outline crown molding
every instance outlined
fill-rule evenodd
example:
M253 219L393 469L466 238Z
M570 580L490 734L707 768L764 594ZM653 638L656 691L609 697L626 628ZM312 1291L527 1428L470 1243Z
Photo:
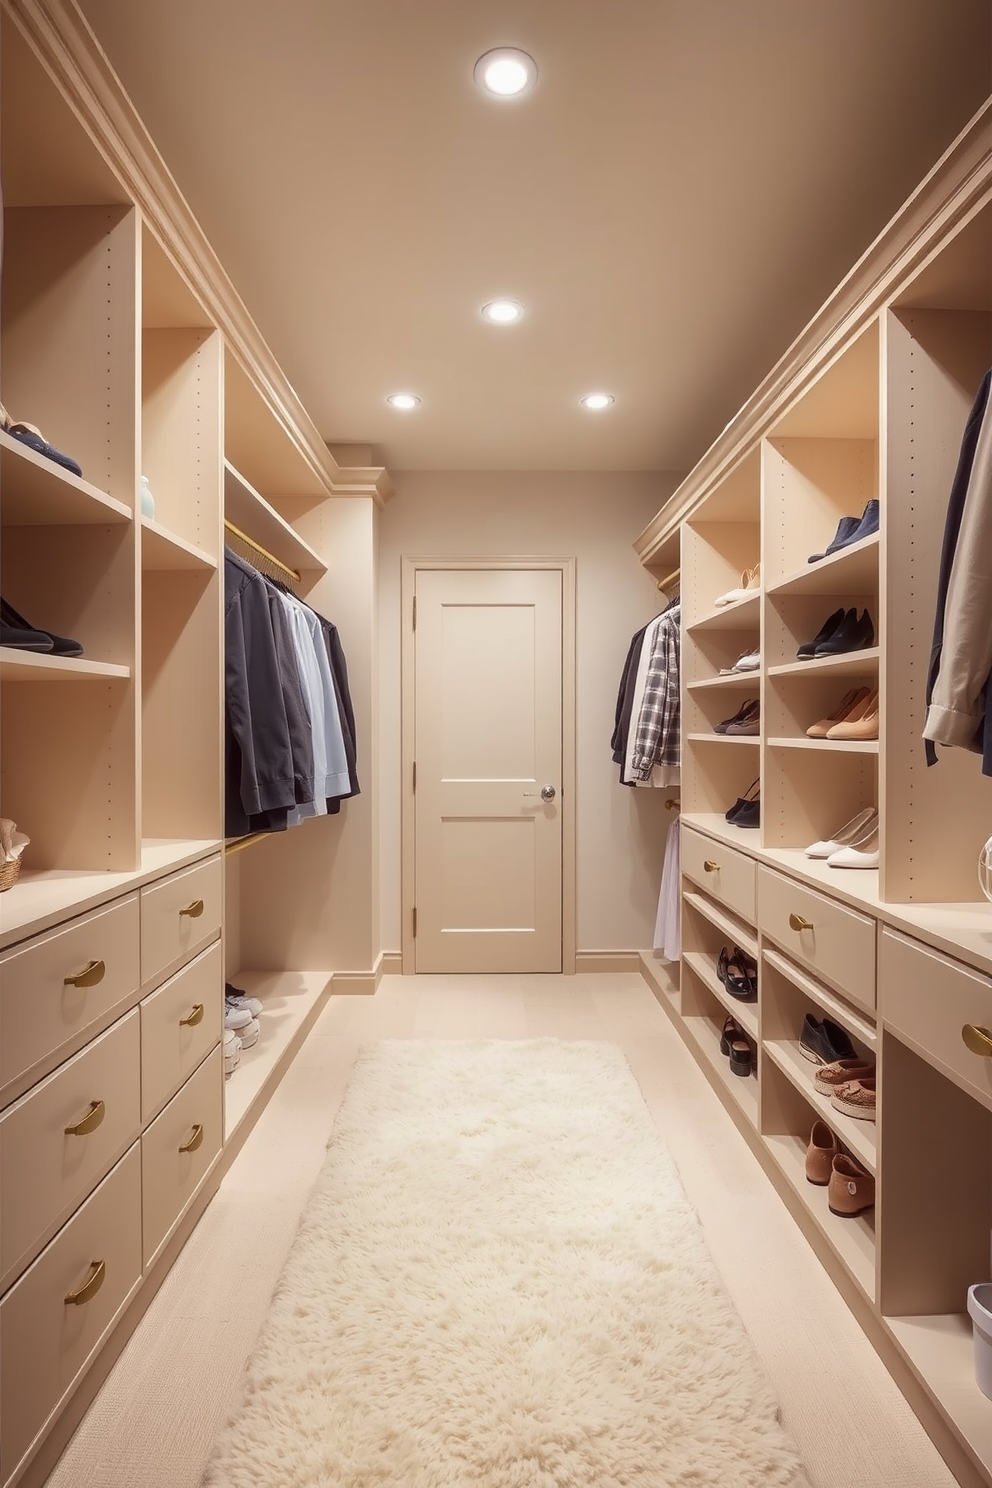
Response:
M749 398L633 545L642 563L649 567L662 560L662 551L711 490L727 476L777 418L811 386L832 359L853 341L951 234L992 199L992 97L962 131Z
M271 351L136 112L92 30L72 0L3 0L3 7L52 79L179 275L224 335L226 346L265 403L306 466L329 494L359 495L356 486L362 483L377 502L385 502L393 489L385 469L342 470Z

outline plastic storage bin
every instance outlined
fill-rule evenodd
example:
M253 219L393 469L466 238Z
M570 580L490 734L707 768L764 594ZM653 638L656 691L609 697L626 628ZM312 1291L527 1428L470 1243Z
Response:
M968 1291L968 1312L973 1322L974 1362L976 1381L980 1389L988 1398L992 1399L992 1283L973 1284Z

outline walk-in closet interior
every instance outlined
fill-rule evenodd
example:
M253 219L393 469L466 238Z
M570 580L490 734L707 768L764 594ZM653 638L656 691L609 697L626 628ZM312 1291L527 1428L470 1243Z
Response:
M992 356L992 21L968 11L990 54L968 71L968 108L916 150L928 168L886 225L875 219L832 294L767 352L743 406L724 406L678 470L611 453L557 464L514 457L514 432L494 416L486 460L394 463L353 424L327 428L303 405L288 333L279 349L185 198L183 173L143 123L145 99L128 96L125 33L102 35L96 0L0 0L0 159L3 225L0 376L0 1488L42 1488L323 1012L336 996L374 999L385 975L413 982L417 967L416 759L411 662L425 570L513 568L552 572L561 697L554 785L527 758L517 770L533 821L561 824L550 967L566 985L586 972L636 974L653 995L798 1227L962 1487L992 1486L992 1403L976 1382L969 1289L989 1279L992 1215L992 783L973 747L924 747L935 617L945 623L944 667L963 647L949 607L992 580L980 563L955 589L946 529L952 489L975 519L986 452L973 450ZM399 262L412 198L372 211L342 194L336 231L391 238ZM440 869L465 904L485 853L461 847ZM810 1173L816 1147L847 1179L849 1200ZM415 363L408 349L383 371L394 393ZM237 1038L225 991L251 1004ZM303 780L294 747L303 726L312 769ZM836 1060L852 1059L850 1083L828 1084ZM287 666L300 693L299 719L288 712ZM281 712L259 711L272 677ZM382 326L366 324L362 345L376 349ZM378 109L371 60L364 107ZM333 343L311 351L338 367Z

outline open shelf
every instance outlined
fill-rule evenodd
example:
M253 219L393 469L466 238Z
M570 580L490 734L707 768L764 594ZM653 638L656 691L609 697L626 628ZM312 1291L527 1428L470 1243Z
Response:
M755 932L721 906L696 891L683 887L683 901L738 946L756 958L758 954L758 944Z
M992 1403L980 1390L975 1379L972 1324L967 1312L915 1316L885 1317L884 1322L916 1374L951 1418L979 1460L986 1463L992 1460Z
M260 972L238 971L234 983L248 995L259 998L265 1004L259 1017L260 1029L258 1041L252 1048L243 1050L237 1068L225 1081L225 1142L242 1133L240 1129L253 1124L278 1082L284 1069L308 1033L329 995L332 974L328 972Z
M875 533L852 545L794 572L781 581L769 586L769 595L830 595L834 596L859 595L877 589L879 566L879 534Z
M795 1135L788 1134L767 1134L764 1139L769 1152L824 1236L869 1298L875 1299L875 1236L873 1211L847 1218L836 1216L829 1211L827 1187L810 1184L805 1178L805 1159L807 1142Z
M843 1027L874 1057L877 1050L877 1031L864 1014L842 999L796 964L766 943L762 950L762 961L767 964L810 1002Z
M3 495L2 519L5 526L85 525L129 522L133 518L130 509L120 501L26 446L5 431L0 430L0 479Z
M721 1054L719 1046L719 1030L710 1019L702 1015L691 1015L683 1018L683 1026L694 1047L698 1049L711 1067L716 1071L719 1083L730 1095L751 1125L756 1127L758 1122L758 1081L752 1074L746 1077L735 1075L730 1071L728 1058Z
M641 968L641 974L648 983L659 1002L677 1010L679 1003L680 992L678 964L662 959L653 951L639 951L638 955Z
M833 1129L843 1144L874 1175L877 1168L877 1152L875 1123L857 1120L847 1116L832 1106L830 1098L815 1090L813 1082L818 1067L804 1058L800 1052L798 1041L766 1041L762 1045L765 1053L805 1099L817 1108L821 1119Z
M777 748L824 750L828 752L874 754L879 754L879 740L836 740L801 737L773 737L766 741L769 746Z
M686 689L690 692L746 685L750 682L757 682L759 678L759 671L740 671L688 683Z
M716 733L692 733L686 735L687 741L695 743L718 743L730 745L760 746L760 736L727 735Z
M712 612L687 627L688 634L709 631L757 630L759 626L761 591L756 590L745 598L722 607L714 608Z
M757 1043L759 1035L757 1001L738 1001L727 992L717 975L711 958L699 951L685 951L683 955L683 960L752 1040Z
M837 676L858 676L878 668L880 651L877 646L839 655L808 659L770 666L767 671L768 676L795 676L827 673Z
M209 553L180 537L152 519L142 516L141 521L141 566L144 571L184 571L217 568L216 559Z
M15 648L0 647L0 680L7 682L57 681L128 680L132 674L130 668L121 665L26 651Z
M316 552L279 513L235 468L228 460L224 462L224 516L290 568L322 575L327 572L327 565Z
M682 821L684 825L697 828L720 841L733 846L753 851L759 847L759 828L742 828L726 821L723 813L690 813L682 812Z

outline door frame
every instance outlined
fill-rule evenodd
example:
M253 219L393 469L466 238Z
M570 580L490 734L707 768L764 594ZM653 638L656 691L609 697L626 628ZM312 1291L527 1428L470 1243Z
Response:
M413 932L413 912L416 887L415 810L413 779L415 707L415 647L413 617L413 601L418 570L547 570L560 572L562 584L562 771L560 798L562 842L562 974L572 975L575 971L576 933L575 784L576 775L575 698L575 571L576 557L465 557L449 556L401 557L401 947L402 973L409 976L415 972L415 940Z

